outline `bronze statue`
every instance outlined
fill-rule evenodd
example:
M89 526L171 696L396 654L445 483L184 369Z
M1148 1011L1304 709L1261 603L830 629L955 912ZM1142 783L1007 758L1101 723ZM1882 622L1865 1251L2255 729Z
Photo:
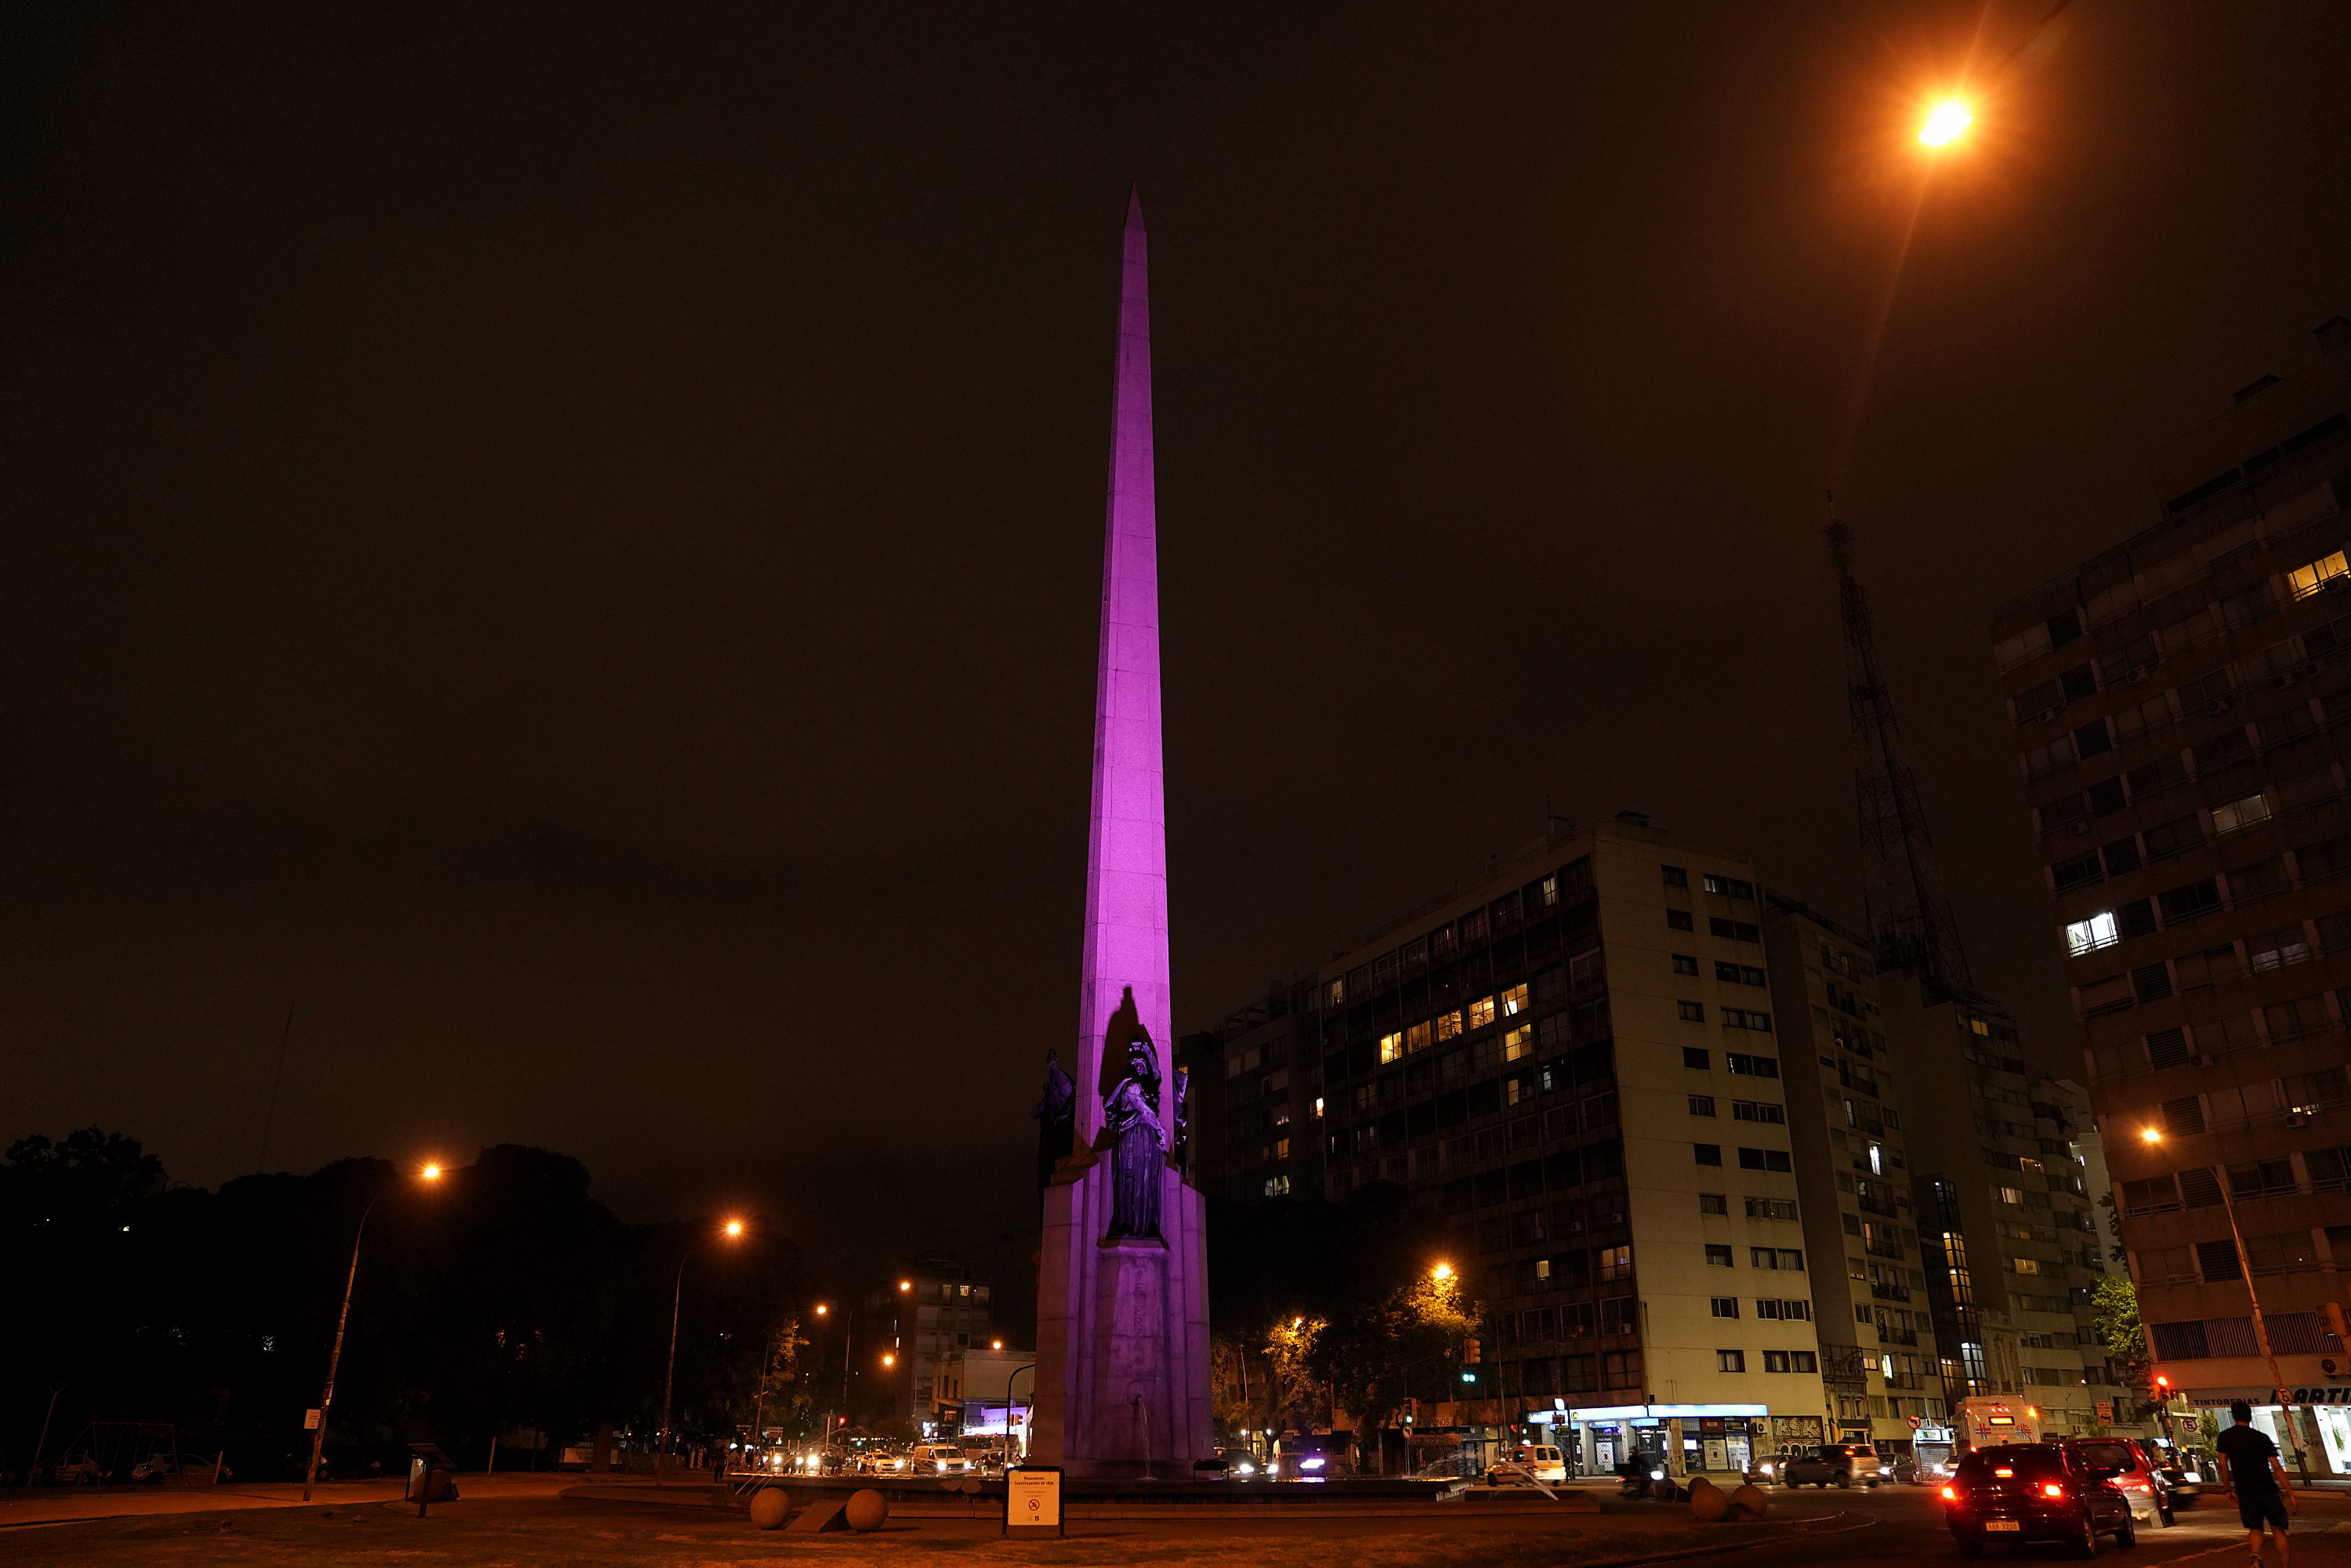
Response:
M1037 1162L1039 1193L1049 1186L1059 1160L1071 1152L1073 1145L1075 1083L1060 1065L1058 1051L1049 1050L1043 1094L1031 1114L1039 1123Z
M1130 990L1113 1016L1106 1037L1102 1070L1104 1123L1098 1148L1108 1145L1112 1151L1113 1215L1106 1238L1160 1239L1160 1206L1169 1143L1159 1111L1161 1075L1156 1053L1147 1031L1137 1019Z

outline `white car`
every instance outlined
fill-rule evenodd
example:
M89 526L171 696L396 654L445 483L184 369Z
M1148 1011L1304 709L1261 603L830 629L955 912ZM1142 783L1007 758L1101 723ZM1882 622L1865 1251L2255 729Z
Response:
M1505 1451L1500 1459L1488 1470L1489 1485L1563 1483L1566 1479L1564 1460L1560 1449L1554 1446L1538 1445L1515 1448Z
M908 1473L916 1475L961 1474L970 1469L970 1462L959 1447L933 1444L914 1447L907 1458Z

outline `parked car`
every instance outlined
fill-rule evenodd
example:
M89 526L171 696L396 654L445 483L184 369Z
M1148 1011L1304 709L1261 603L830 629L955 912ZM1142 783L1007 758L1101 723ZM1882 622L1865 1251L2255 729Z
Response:
M1988 1542L2054 1542L2073 1545L2078 1556L2095 1556L2101 1534L2111 1534L2118 1547L2136 1544L2136 1527L2131 1502L2115 1484L2112 1467L2095 1462L2080 1444L2057 1443L2000 1446L1970 1451L1959 1463L1950 1482L1942 1489L1947 1522L1962 1558L1977 1559Z
M1797 1450L1779 1468L1779 1483L1792 1488L1806 1485L1844 1488L1856 1484L1874 1489L1886 1474L1882 1460L1872 1446L1861 1442L1813 1446Z
M2163 1477L2160 1458L2152 1452L2152 1446L2133 1437L2066 1438L2061 1446L2078 1450L2092 1466L2113 1471L2112 1481L2130 1503L2136 1522L2169 1527L2176 1522L2169 1482Z
M56 1486L71 1486L84 1484L99 1485L104 1482L107 1477L92 1455L83 1454L55 1462L49 1468L50 1484Z
M1546 1485L1562 1483L1566 1479L1565 1463L1560 1448L1548 1445L1531 1445L1506 1449L1496 1463L1489 1469L1487 1479L1489 1485L1539 1484Z

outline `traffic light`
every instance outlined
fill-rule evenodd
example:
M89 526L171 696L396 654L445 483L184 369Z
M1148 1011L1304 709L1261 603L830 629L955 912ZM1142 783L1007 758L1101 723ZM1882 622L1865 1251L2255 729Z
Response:
M2347 1344L2351 1344L2351 1322L2346 1322L2346 1310L2342 1302L2327 1301L2321 1304L2327 1327L2332 1333Z
M1481 1362L1481 1345L1479 1340L1473 1337L1465 1340L1462 1358L1464 1364L1476 1364Z

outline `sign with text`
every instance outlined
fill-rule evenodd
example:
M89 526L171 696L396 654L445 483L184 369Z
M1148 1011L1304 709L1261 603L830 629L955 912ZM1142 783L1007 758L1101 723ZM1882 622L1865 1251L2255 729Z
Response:
M322 1412L317 1408L312 1408L306 1411L303 1425L305 1430L315 1430L319 1427Z
M1058 1466L1019 1466L1007 1469L1003 1533L1007 1536L1065 1536L1061 1491L1062 1472Z

